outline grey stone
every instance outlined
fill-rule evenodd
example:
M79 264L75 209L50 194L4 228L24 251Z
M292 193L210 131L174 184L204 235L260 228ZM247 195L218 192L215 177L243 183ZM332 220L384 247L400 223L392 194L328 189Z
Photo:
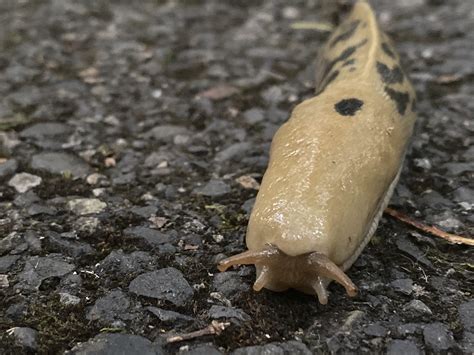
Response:
M47 214L45 215L50 215L52 216L57 214L57 209L53 207L33 203L32 205L28 207L27 211L28 215L33 216L42 215Z
M5 132L1 130L0 131L0 154L3 156L9 157L13 154L14 148L18 146L20 143L15 132ZM1 110L1 103L0 105L0 117L2 117L3 116Z
M263 121L264 117L264 112L262 109L258 108L253 108L243 112L243 116L245 120L248 124L253 125L262 121Z
M417 158L419 159L414 159L414 165L418 167L426 170L430 170L432 167L431 161L429 159L425 158Z
M214 345L210 344L200 344L193 346L190 348L184 350L180 350L178 354L193 355L220 355L224 354L224 353L218 350Z
M213 281L213 289L223 294L227 297L237 297L240 292L248 291L249 286L243 282L241 278L237 272L223 272L221 273L215 273Z
M23 236L23 240L27 243L29 251L32 253L37 254L41 252L42 250L41 236L35 231L33 230L26 230Z
M453 337L451 333L444 324L438 322L426 325L423 332L424 341L427 346L431 349L436 352L440 352L444 350L448 350L453 344Z
M20 257L16 255L8 255L0 257L0 273L7 273L10 269L17 261Z
M463 334L463 340L461 345L464 352L464 353L469 354L473 354L474 352L474 332L466 331Z
M63 253L73 257L80 257L84 255L91 255L95 252L93 248L88 244L84 242L76 240L71 240L67 238L62 237L55 233L49 233L48 238L50 245L54 250L54 251Z
M9 180L8 185L14 187L16 191L20 193L24 193L29 190L35 187L40 185L42 181L41 177L27 173L20 173L15 175Z
M166 233L158 231L154 229L143 227L137 226L139 227L131 227L124 230L124 236L128 238L139 239L144 241L148 246L156 247L167 243L171 244L177 242L177 235L172 231Z
M157 317L161 322L169 324L173 324L175 325L179 323L183 323L184 324L189 323L194 321L195 320L191 317L172 311L162 309L157 307L149 306L150 307L146 307L146 309Z
M130 291L138 295L154 298L160 300L165 300L170 302L177 306L183 306L193 297L194 291L193 289L186 280L181 272L174 268L170 267L142 274L137 277L130 283L129 288Z
M60 277L65 275L74 270L75 266L65 261L65 258L57 254L51 254L45 257L41 257L35 256L28 259L23 270L18 276L18 282L14 287L18 289L35 290L39 288L43 280L52 277Z
M74 178L80 178L85 177L91 173L91 169L86 162L74 155L60 152L47 152L37 154L32 157L30 165L33 169L46 171L53 174L62 174L67 172L71 173Z
M158 208L154 206L145 206L143 207L135 207L131 209L131 212L135 214L144 218L148 218L154 215L158 212Z
M418 333L422 328L423 327L419 324L413 323L405 323L407 324L402 324L398 326L397 327L397 334L404 337L408 335L412 335Z
M13 232L0 239L0 256L8 253L13 254L18 254L28 249L28 244L25 242L23 237L17 232Z
M474 203L474 189L472 189L466 186L462 186L457 189L453 192L453 197L455 201L459 202L463 202ZM0 168L1 170L1 166L0 164ZM1 173L0 171L0 175L1 177Z
M297 341L290 341L282 343L272 343L260 346L252 346L240 348L231 353L233 355L267 355L271 354L280 355L311 355L312 353L304 343Z
M422 354L421 350L418 347L415 342L414 342L410 340L393 340L388 346L387 351L387 355L415 355Z
M185 127L173 125L162 125L158 126L155 126L151 131L146 134L147 137L152 137L159 141L164 141L169 142L173 141L174 137L178 135L188 135L189 131Z
M390 285L394 290L404 294L409 295L413 292L413 280L411 279L398 279L390 283Z
M209 309L209 316L213 319L219 319L224 318L234 320L234 322L237 321L236 323L251 321L251 317L242 310L238 308L234 308L222 306L214 305Z
M15 327L7 330L7 334L14 337L16 344L24 348L27 348L31 350L37 350L37 340L38 332L32 328L24 327Z
M207 184L202 187L198 187L194 189L194 193L201 195L212 197L217 197L222 196L228 194L231 190L230 186L224 182L220 180L218 180L212 179L214 180L210 180Z
M126 254L120 249L116 251L113 251L105 258L101 261L99 266L96 271L101 274L105 274L109 273L114 274L128 275L141 272L148 266L152 265L153 259L149 253L140 251L136 251L129 254Z
M413 300L407 304L402 308L407 311L411 311L415 312L419 314L432 315L432 312L430 308L423 302L419 300Z
M21 301L13 304L8 307L5 312L6 317L14 321L18 321L24 318L28 313L28 307L26 302L25 301Z
M131 316L128 310L130 306L130 300L125 293L120 290L113 290L104 296L98 299L93 306L87 313L86 318L92 321L96 321L98 320L103 323L110 324L114 321L119 319L124 320L129 319Z
M158 250L159 254L166 255L171 255L176 253L177 251L177 249L172 245L168 243L166 243L158 246Z
M245 211L248 217L249 216L250 216L252 210L255 203L255 198L251 198L251 199L246 200L242 206L241 205L241 209Z
M454 176L460 175L461 174L465 172L474 171L474 162L463 163L459 163L451 162L443 165L442 167L446 169L449 175Z
M458 311L461 322L465 330L474 331L474 299L471 299L471 300L462 304L458 307Z
M427 259L425 255L415 244L410 241L405 237L401 237L401 238L396 239L396 244L399 250L400 250L415 258L415 260L425 265L426 266L433 268L433 266L431 262Z
M0 274L0 289L3 288L8 288L10 285L8 278L8 275L2 274Z
M118 174L117 176L113 177L112 182L115 185L124 185L133 183L136 179L136 174L133 170L132 172L123 174Z
M82 277L77 273L71 273L67 275L61 280L61 286L63 290L75 290L79 291L82 286L83 282L82 281Z
M431 190L422 195L419 199L419 203L421 203L426 206L442 208L443 206L447 206L451 205L451 201L447 199L437 192L438 191Z
M152 152L151 154L147 156L144 163L146 167L151 168L155 168L161 163L165 162L169 162L172 158L169 154L157 152Z
M10 159L0 164L0 179L6 178L7 177L13 174L17 171L18 167L18 161L15 159Z
M462 222L457 219L452 212L448 211L445 211L441 213L430 217L430 221L431 221L435 224L446 230L453 230L462 227Z
M277 86L272 86L262 92L262 96L265 101L270 104L276 104L282 101L283 99L283 92L281 88Z
M69 126L61 123L53 122L44 122L42 123L37 123L26 128L19 133L20 137L27 138L32 138L40 140L49 137L59 136L69 134L73 129Z
M32 69L22 65L21 64L11 63L5 70L4 74L7 81L17 84L24 84L32 81L33 78L41 73L39 70Z
M364 330L365 334L375 337L384 337L388 333L387 329L379 324L375 323L376 324L371 324L365 327Z
M23 194L20 194L14 199L13 204L18 207L26 207L30 206L35 203L40 201L39 197L31 190L30 190Z
M70 294L66 292L61 292L60 294L59 292L60 299L60 303L66 306L73 306L78 305L81 301L82 300L78 297Z
M78 215L86 215L99 213L103 211L107 207L106 203L99 200L100 199L88 198L78 198L68 202L68 208L74 213Z
M76 230L79 232L85 233L87 235L91 235L95 233L100 224L99 218L90 216L86 216L84 217L80 217L74 221L74 230Z
M22 109L27 109L32 107L38 104L41 99L41 94L40 90L36 87L32 86L24 86L19 90L13 93L8 96L8 100L18 106Z
M229 146L222 150L216 154L214 160L219 163L221 163L234 159L241 157L244 153L250 149L251 145L251 144L246 142L242 142L240 143L236 143Z
M65 354L86 355L126 355L131 354L152 355L165 354L162 350L156 347L156 345L147 339L141 336L129 334L101 333L88 341L75 346Z

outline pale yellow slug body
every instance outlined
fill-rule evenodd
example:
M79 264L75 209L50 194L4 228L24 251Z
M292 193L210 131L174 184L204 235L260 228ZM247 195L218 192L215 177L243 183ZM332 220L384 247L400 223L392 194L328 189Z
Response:
M246 239L249 252L231 258L221 264L223 269L233 264L256 263L258 277L256 289L263 287L275 290L283 290L290 287L317 294L323 304L327 299L324 288L333 278L344 285L350 294L354 294L355 287L342 272L351 266L371 237L396 183L416 117L413 111L415 96L414 90L399 66L398 57L388 39L379 29L374 13L365 1L359 1L345 21L333 33L322 51L318 67L317 95L299 104L294 110L290 118L278 131L273 138L268 169L265 173L249 222ZM337 278L324 268L331 263L340 268L342 274ZM323 257L314 272L315 262L306 260L312 252ZM273 247L276 254L262 256L257 253ZM271 258L280 260L277 264L270 262Z

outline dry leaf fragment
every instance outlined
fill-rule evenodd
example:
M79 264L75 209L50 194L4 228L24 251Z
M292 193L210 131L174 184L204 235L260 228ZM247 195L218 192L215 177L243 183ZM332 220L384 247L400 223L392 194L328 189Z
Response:
M247 189L250 189L259 190L260 186L260 185L252 176L248 175L245 175L241 176L235 180L238 183L243 187Z
M104 161L104 163L107 168L111 167L115 167L116 165L116 161L114 157L107 157Z

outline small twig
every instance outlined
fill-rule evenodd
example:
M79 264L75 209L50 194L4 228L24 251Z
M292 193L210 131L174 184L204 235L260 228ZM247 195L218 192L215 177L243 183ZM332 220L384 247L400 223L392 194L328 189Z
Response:
M324 22L318 22L302 21L298 21L300 22L295 22L291 24L291 29L298 30L314 30L324 32L330 32L335 28L332 24Z
M172 336L167 338L166 341L168 343L180 342L181 341L188 340L203 336L210 335L219 335L231 324L228 322L220 322L213 320L210 325L203 329L192 332L179 335Z
M395 210L391 208L386 208L384 212L389 215L420 230L433 235L444 239L452 243L457 244L462 244L474 246L474 239L466 237L459 236L454 234L448 233L438 228L433 226L429 226L422 223L414 220L401 212Z

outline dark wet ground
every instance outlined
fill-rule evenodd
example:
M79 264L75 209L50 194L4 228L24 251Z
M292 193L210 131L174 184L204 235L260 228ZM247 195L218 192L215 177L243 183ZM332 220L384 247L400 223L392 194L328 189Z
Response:
M382 219L379 231L348 274L361 289L356 299L348 299L338 285L332 285L329 305L322 306L312 297L295 292L252 292L254 270L250 267L218 274L215 260L242 250L248 213L267 162L272 134L287 118L293 106L313 92L314 59L328 32L291 29L291 24L298 21L331 21L336 8L321 1L205 1L141 1L5 0L0 2L0 158L0 230L0 353L61 353L68 350L113 354L120 350L132 353L225 353L244 347L235 354L335 352L442 353L474 353L474 248L453 245L416 231L390 218ZM450 232L465 235L473 235L474 109L474 3L469 0L382 1L374 1L382 27L393 37L419 94L419 120L413 146L391 207ZM231 323L222 334L166 346L163 337L204 328L214 319Z

